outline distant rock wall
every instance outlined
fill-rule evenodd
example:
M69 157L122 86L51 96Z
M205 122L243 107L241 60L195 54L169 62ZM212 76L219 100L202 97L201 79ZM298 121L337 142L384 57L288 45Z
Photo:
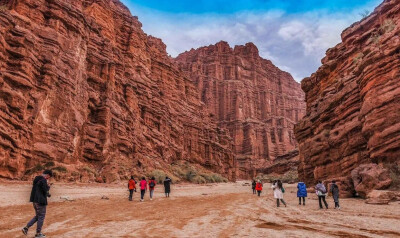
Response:
M202 165L231 179L235 174L235 168L232 141L227 132L217 126L210 118L198 96L196 86L183 75L167 55L165 45L159 39L146 35L141 29L141 23L117 0L1 0L0 18L0 178L20 178L37 165L51 161L68 169L74 170L88 166L95 169L107 183L125 177L133 173L142 174L155 168L166 169L176 160L184 160Z
M293 172L297 172L297 170L299 163L299 152L298 150L294 150L290 152L281 156L279 156L275 159L273 164L270 166L257 169L257 173L266 174L273 174L284 175L285 173L293 171Z
M351 171L355 169L362 164L373 163L378 164L382 167L389 167L393 164L399 164L400 152L400 0L385 0L371 15L351 26L342 33L342 43L327 51L326 57L322 61L323 65L310 77L303 80L301 85L306 94L307 109L305 118L296 126L296 137L299 143L300 156L299 177L312 185L317 180L341 180L343 194L350 195L354 193L354 183L351 178Z
M222 41L217 44L190 50L179 55L176 59L180 69L184 71L197 87L199 91L199 99L204 102L211 115L220 127L228 129L234 141L234 149L239 170L239 177L254 176L257 169L269 167L274 164L275 158L294 150L298 146L294 136L293 127L305 114L304 94L298 84L289 73L280 70L269 61L260 57L257 47L251 43L241 46L236 46L232 49L228 43Z

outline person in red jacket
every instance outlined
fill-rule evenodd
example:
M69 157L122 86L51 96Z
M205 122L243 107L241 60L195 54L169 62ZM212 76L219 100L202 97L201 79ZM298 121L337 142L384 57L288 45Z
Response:
M257 193L259 197L262 191L263 186L260 180L258 180L256 184L256 188L255 188L257 192Z
M152 200L153 195L156 184L155 177L152 177L148 184L149 184L150 200Z
M133 201L132 200L133 193L136 188L136 183L133 176L130 177L132 178L128 181L129 197L129 201Z
M142 202L144 200L144 196L147 189L147 182L145 178L146 177L142 177L142 180L140 182L141 198L140 201Z

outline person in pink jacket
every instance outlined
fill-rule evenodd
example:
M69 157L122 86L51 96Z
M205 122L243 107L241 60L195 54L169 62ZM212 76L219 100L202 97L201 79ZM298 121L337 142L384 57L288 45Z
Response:
M145 193L147 189L147 182L145 178L146 177L142 177L142 180L140 182L141 195L141 199L140 201L142 202L144 198Z

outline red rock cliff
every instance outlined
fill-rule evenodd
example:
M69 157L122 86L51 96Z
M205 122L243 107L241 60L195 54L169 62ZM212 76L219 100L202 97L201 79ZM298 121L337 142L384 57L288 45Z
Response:
M400 153L400 0L386 0L369 16L351 26L342 33L342 43L327 51L326 57L322 61L323 65L310 77L302 80L302 87L306 94L307 109L305 118L296 126L296 137L299 142L300 156L299 176L309 183L314 183L318 179L325 180L336 179L342 181L342 189L348 196L353 193L355 184L351 177L351 172L361 164L370 163L379 164L381 168L394 163L399 163ZM388 187L388 182L378 188ZM384 179L375 177L381 181Z
M304 93L288 72L283 72L269 61L260 57L257 47L253 43L248 43L244 46L235 46L233 50L226 42L220 42L216 44L183 53L176 58L181 70L186 72L199 90L199 97L205 104L211 115L220 127L228 129L234 140L236 158L240 169L239 176L254 176L255 169L269 167L277 157L295 149L297 145L293 131L294 124L300 120L305 112Z
M232 179L234 172L234 163L230 136L211 122L200 101L194 84L181 73L166 54L166 46L158 39L146 35L141 29L141 23L117 0L1 0L0 25L0 177L19 178L36 165L51 161L68 169L89 165L97 170L106 182L126 177L133 172L140 173L156 168L167 168L175 160L185 160L206 166Z

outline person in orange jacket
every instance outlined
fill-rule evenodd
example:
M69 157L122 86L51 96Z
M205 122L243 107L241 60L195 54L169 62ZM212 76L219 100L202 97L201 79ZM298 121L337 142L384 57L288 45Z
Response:
M155 177L153 177L149 180L148 185L149 183L150 200L152 200L153 195L156 184Z
M256 184L256 188L255 188L257 192L257 193L259 197L262 191L263 185L259 179Z
M129 197L129 201L133 201L132 200L133 193L136 188L136 183L133 176L130 177L132 178L128 181Z

